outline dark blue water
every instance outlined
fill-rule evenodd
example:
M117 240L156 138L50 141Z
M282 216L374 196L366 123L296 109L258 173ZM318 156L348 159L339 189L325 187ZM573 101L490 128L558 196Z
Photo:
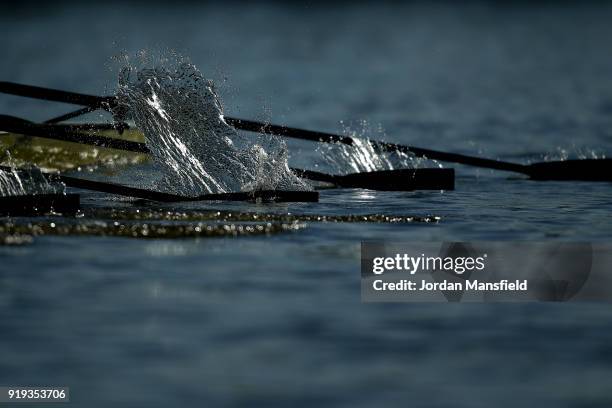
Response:
M413 240L547 240L608 241L611 237L612 190L609 183L535 182L499 173L457 166L457 189L451 192L384 193L359 190L325 190L318 204L230 205L239 210L343 215L373 213L441 216L438 224L309 223L302 231L265 237L152 240L99 237L38 237L30 246L0 247L0 385L70 385L73 406L265 406L373 405L441 407L539 406L552 407L611 406L612 310L605 304L450 305L446 304L361 304L359 282L360 241L366 239ZM340 131L340 123L382 126L387 140L526 163L561 157L609 156L612 151L612 5L567 3L560 5L413 4L291 6L276 4L148 5L124 4L33 6L2 13L0 79L99 94L110 92L116 81L110 57L125 50L172 48L188 56L202 71L219 82L227 114L319 130ZM40 121L72 107L1 96L0 112ZM311 144L291 142L292 164L307 167L318 163ZM84 196L89 205L114 205L98 195Z

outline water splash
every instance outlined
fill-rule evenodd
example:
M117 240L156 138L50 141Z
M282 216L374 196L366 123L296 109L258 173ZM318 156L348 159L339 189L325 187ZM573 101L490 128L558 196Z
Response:
M63 194L65 191L65 186L61 183L50 183L38 168L31 168L18 170L13 169L9 171L0 169L0 196L12 196L36 194Z
M582 160L587 159L605 159L606 155L603 150L573 145L569 147L564 147L558 146L554 152L544 154L532 161L563 161L571 159L578 159Z
M360 121L358 129L352 128L341 122L343 135L353 138L353 145L337 144L319 144L317 151L325 164L331 167L333 172L337 174L344 174L360 172L367 172L383 170L391 170L401 168L418 168L425 159L401 152L382 152L375 149L369 141L369 138L365 135L376 135L375 139L385 139L384 130L379 126L373 129L367 121Z
M0 170L0 196L10 196L23 195L27 194L24 187L23 183L20 178L18 174L15 170L9 172L9 171Z
M224 120L222 105L213 82L204 78L194 65L181 59L164 61L159 65L151 67L151 60L140 61L138 66L126 64L120 71L118 95L120 103L117 112L130 115L144 134L147 145L164 174L161 188L177 193L191 195L260 189L282 189L305 190L309 187L295 176L288 167L286 145L278 139L271 139L266 148L241 135Z

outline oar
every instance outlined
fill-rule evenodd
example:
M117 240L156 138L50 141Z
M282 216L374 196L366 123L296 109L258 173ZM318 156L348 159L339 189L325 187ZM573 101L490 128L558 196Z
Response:
M256 201L293 202L318 202L318 193L311 191L289 191L263 190L248 192L240 192L209 194L191 197L131 187L118 184L83 179L58 174L42 173L48 180L61 182L70 187L100 192L161 202L213 201ZM5 166L0 166L0 170L11 172L13 168Z
M369 140L370 145L382 151L391 152L401 152L431 159L490 169L520 173L526 175L535 180L611 181L612 181L612 159L590 159L555 161L535 163L526 165L465 155L445 152L374 140ZM0 92L41 99L77 104L112 111L113 107L117 105L116 97L98 97L84 94L69 92L7 82L0 82ZM311 141L353 145L353 138L345 136L323 132L313 131L233 118L225 116L227 123L240 130L253 131Z
M332 175L315 171L298 169L291 168L298 176L312 180L330 183L340 187L351 188L364 188L373 190L396 191L425 190L454 190L455 174L454 169L450 168L399 169L368 172L352 173L344 175Z
M80 109L55 117L44 122L49 124L58 123L64 121L81 116L96 110L98 108L90 107L86 107L81 109Z
M454 170L434 168L430 169L405 169L355 173L344 175L331 175L320 172L291 168L298 176L312 180L331 183L339 187L356 188L363 188L375 190L396 191L428 190L454 190ZM84 133L79 131L93 129L94 125L75 125L37 124L23 119L5 115L0 115L0 129L16 133L43 138L140 153L149 153L148 149L144 143L129 141Z
M61 213L65 215L74 215L80 210L80 198L79 194L59 194L51 193L49 194L37 194L6 196L0 196L0 215L5 216L33 216L51 213Z
M117 104L116 97L112 96L104 97L89 95L35 86L27 85L4 81L0 81L0 92L14 95L59 102L81 105L96 109L109 109Z
M98 147L109 148L140 153L150 153L146 146L142 143L107 137L99 136L81 132L79 130L88 130L88 127L75 127L71 125L39 124L15 117L7 115L0 115L0 130L31 136L68 142L91 145Z

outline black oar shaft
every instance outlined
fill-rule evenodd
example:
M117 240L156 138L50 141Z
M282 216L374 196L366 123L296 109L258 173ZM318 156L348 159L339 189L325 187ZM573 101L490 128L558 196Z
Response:
M459 154L445 152L373 140L368 142L380 150L390 152L397 151L435 160L451 162L490 169L515 172L527 175L536 180L570 180L593 181L612 181L612 159L600 159L548 162L525 165ZM0 92L29 97L83 105L93 108L98 108L110 110L118 103L115 97L100 97L33 86L17 84L8 82L0 82ZM224 117L228 123L238 129L242 130L260 132L305 140L330 143L354 144L353 138L324 132L311 131L228 117ZM64 116L74 117L79 111Z
M133 197L163 202L183 201L193 199L188 197L167 193L153 191L132 187L112 183L83 179L57 174L42 173L45 178L51 181L61 182L70 187L106 193L129 197ZM15 170L22 171L22 169L15 169L5 166L0 166L0 170L8 172Z
M96 181L56 174L42 173L48 180L61 182L70 187L100 192L133 198L137 198L161 202L213 201L248 201L257 200L283 202L317 202L319 197L318 193L313 191L280 191L266 190L247 192L213 193L193 197L155 191L111 183ZM13 171L12 167L0 166L0 170L7 171Z
M123 196L132 197L149 200L163 202L174 202L190 200L191 198L178 195L136 188L112 183L102 182L60 175L54 175L53 178L54 178L70 187L101 192Z
M281 202L317 202L319 197L317 192L309 191L280 191L266 190L246 192L214 193L191 197L143 189L116 184L83 179L60 175L54 175L53 177L70 187L83 189L129 197L132 197L154 201L163 202L213 201L248 201L257 200Z
M53 125L37 124L7 115L0 115L0 129L5 131L67 142L91 145L99 147L130 151L140 153L148 153L149 151L144 143L136 142L94 135L75 131L71 125Z
M345 175L333 175L315 171L290 168L297 176L311 180L331 183L339 187L362 188L381 190L409 191L414 190L454 190L454 171L450 169L403 169L356 173ZM90 129L91 125L62 125L36 124L22 119L4 115L0 115L0 129L6 129L12 132L54 140L76 143L139 153L149 153L147 146L143 143L123 140L83 133L72 129ZM154 198L148 195L146 191L141 194L137 191L128 191L123 194L132 196L163 201L163 198ZM104 190L104 192L112 193L123 190L119 187L112 186L112 191ZM171 201L177 201L173 197Z
M295 138L309 141L331 143L338 143L350 145L354 143L351 137L338 135L324 132L313 131L296 128L292 128L260 122L234 118L225 116L224 118L228 124L237 129L241 130L268 134Z
M150 153L150 151L144 143L111 138L107 137L88 134L76 131L74 125L62 125L38 124L14 117L6 115L0 115L0 129L5 131L59 141L75 143L138 153ZM337 176L306 170L296 169L292 168L291 170L297 173L300 177L307 178L318 181L324 181L333 183ZM123 195L132 195L137 197L146 198L147 194L142 195L126 194ZM87 124L82 128L87 129Z
M421 148L373 140L368 141L376 149L387 152L400 152L430 159L506 171L517 172L525 174L529 174L529 169L524 165L483 158L476 157ZM274 125L258 122L239 119L229 117L225 117L226 122L237 129L262 133L282 136L317 142L332 143L338 143L348 145L354 145L354 140L350 137L323 132Z
M443 152L434 150L383 142L375 141L371 141L372 145L381 147L388 152L399 151L408 154L412 153L417 156L440 161L449 162L491 169L529 174L529 169L525 165L477 157L453 153Z
M342 176L333 175L325 173L310 170L291 168L292 171L299 177L304 178L315 181L324 182L335 184L339 184L338 183Z
M138 153L151 153L145 143L124 140L101 136L93 135L75 131L73 125L40 125L18 118L6 115L0 115L0 129L9 132L21 134L65 142L75 143ZM322 181L333 182L337 176L307 170L293 169L299 176L318 181Z
M50 119L45 121L44 123L48 124L52 124L57 123L78 117L91 112L97 109L98 108L92 107L86 107L81 109L64 114Z
M398 151L435 160L445 161L499 170L529 174L529 168L523 165L476 157L408 146L379 141L369 140L373 146L383 151L391 152ZM83 105L93 108L98 108L110 110L116 103L116 97L103 97L63 91L34 86L18 84L7 82L0 82L0 92L29 97ZM276 135L317 142L334 143L353 145L353 138L325 132L321 132L283 126L260 122L229 117L225 117L226 122L237 129ZM78 111L66 114L72 118Z

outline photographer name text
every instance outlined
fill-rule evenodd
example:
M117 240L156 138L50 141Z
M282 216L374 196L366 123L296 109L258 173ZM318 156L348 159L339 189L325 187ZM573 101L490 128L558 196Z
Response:
M510 281L505 279L495 282L481 282L477 280L466 280L463 282L454 282L446 280L435 282L425 280L415 281L406 279L402 279L398 281L390 282L377 279L372 282L373 289L377 291L476 291L480 292L487 291L528 291L528 280L520 280Z

